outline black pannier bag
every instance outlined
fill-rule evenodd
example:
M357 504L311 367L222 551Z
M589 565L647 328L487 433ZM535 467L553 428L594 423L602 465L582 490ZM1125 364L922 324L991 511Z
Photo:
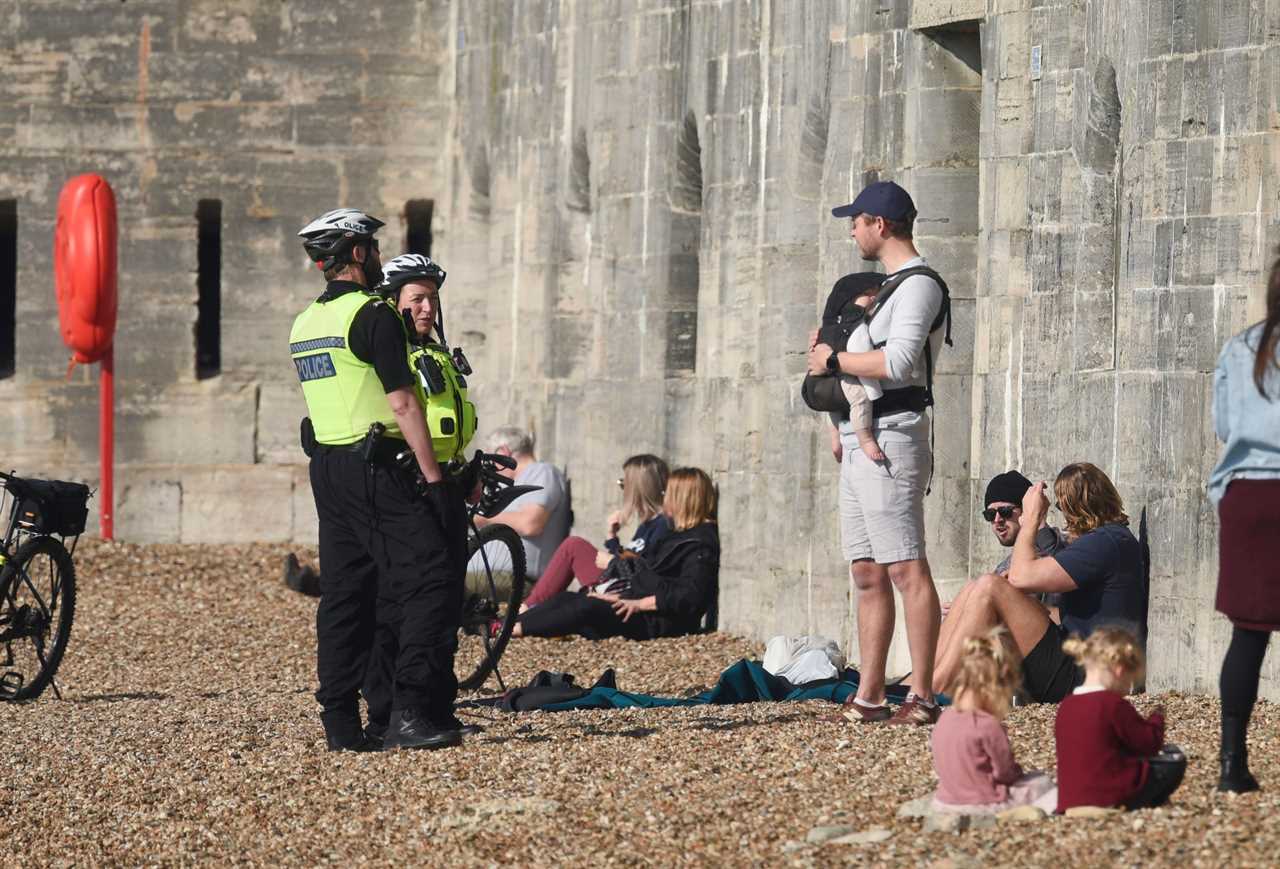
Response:
M21 496L18 508L18 523L24 530L40 534L54 534L70 537L82 534L86 527L88 511L87 503L91 493L87 484L53 480L39 480L23 479Z

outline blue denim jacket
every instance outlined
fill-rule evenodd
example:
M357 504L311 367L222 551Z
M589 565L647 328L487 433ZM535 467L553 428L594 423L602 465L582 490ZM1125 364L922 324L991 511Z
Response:
M1215 505L1220 502L1230 482L1235 478L1280 479L1280 373L1272 368L1266 383L1271 400L1260 395L1253 378L1253 366L1262 329L1261 324L1256 324L1227 342L1220 354L1214 376L1213 412L1215 431L1225 448L1209 479L1208 493Z

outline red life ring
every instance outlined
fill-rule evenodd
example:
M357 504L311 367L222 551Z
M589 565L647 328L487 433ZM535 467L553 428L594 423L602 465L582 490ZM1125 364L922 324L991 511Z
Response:
M117 316L117 222L115 196L108 182L97 174L84 174L71 179L62 189L59 199L54 242L55 281L61 332L64 341L73 352L73 362L83 364L99 361L112 346Z

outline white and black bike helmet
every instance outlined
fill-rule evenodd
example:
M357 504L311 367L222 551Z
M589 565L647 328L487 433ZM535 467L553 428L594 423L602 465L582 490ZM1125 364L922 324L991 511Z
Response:
M394 300L403 285L412 281L427 280L435 284L438 289L442 287L447 273L436 263L428 257L420 254L403 254L395 257L383 264L383 280L376 288L377 292Z
M356 209L340 208L328 212L308 224L297 235L304 240L303 245L310 258L319 264L322 271L328 271L334 267L347 265L353 262L352 250L357 244L371 240L379 229L384 226L383 222Z

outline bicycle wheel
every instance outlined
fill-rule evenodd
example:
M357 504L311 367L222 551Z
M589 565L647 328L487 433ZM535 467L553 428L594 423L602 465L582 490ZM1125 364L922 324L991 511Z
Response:
M524 549L519 535L510 527L500 524L492 524L480 529L468 542L468 574L455 668L460 690L474 690L482 685L496 666L510 638L525 590L526 568ZM491 629L496 621L498 625L496 632Z
M71 629L75 606L75 574L71 556L60 542L51 537L41 536L26 541L0 572L0 587L4 595L0 602L0 698L16 701L36 699L52 681L65 652Z

